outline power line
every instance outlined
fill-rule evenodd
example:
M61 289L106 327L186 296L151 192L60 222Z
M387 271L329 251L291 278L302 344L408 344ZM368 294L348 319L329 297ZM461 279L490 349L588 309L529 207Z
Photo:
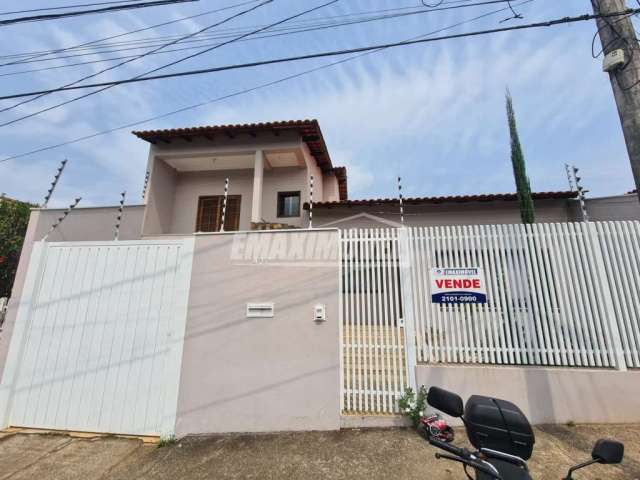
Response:
M120 63L101 70L95 73L88 75L64 86L71 86L79 83L83 81L132 62L139 59L143 58L164 48L201 33L226 23L272 2L274 0L266 0L261 3L226 18L197 31L183 36L170 42L144 53ZM32 113L11 121L4 124L0 124L0 127L22 120L53 109L76 100L77 99L73 99L66 102ZM0 109L0 113L10 110L27 103L34 101L49 94L42 94L7 107ZM89 95L92 95L99 92L93 92Z
M223 42L190 55L153 69L133 77L132 79L139 79L144 76L175 65L213 50L232 43L241 39L268 29L304 15L336 3L341 0L330 0L330 1L299 13L288 17L256 30L239 36L231 40ZM8 126L17 122L54 109L59 107L96 94L113 87L117 84L107 85L97 90L74 98L61 103L3 123L0 123L0 127ZM274 0L268 0L260 4L247 10L247 12L255 9L272 2ZM60 87L58 91L69 88L73 88L76 86L69 86L65 87Z
M16 11L0 12L0 16L25 13L30 13L42 11L48 11L68 9L75 8L91 6L97 6L102 5L115 4L134 3L144 1L142 0L118 0L116 1L110 1L93 3L85 4L78 4L65 6L49 7Z
M290 24L306 24L313 21L315 25L331 25L330 20L361 16L373 20L391 18L398 16L419 14L474 7L507 2L511 0L487 0L474 3L469 3L473 0L456 0L445 3L444 7L432 9L422 9L416 6L373 10L361 12L323 17L316 19L301 20ZM167 35L130 40L122 42L102 43L97 40L89 43L94 46L85 47L86 44L75 47L68 47L63 51L85 51L85 53L60 57L48 58L40 61L50 61L97 54L113 53L128 50L133 50L137 48L119 48L138 44L140 49L156 43L179 37L179 35ZM228 36L257 28L264 25L258 25L249 27L222 29L218 32L229 32ZM0 58L15 58L37 54L59 53L56 51L47 51L43 52L30 52L1 56ZM17 60L12 64L31 63L30 59ZM282 30L289 30L306 26L284 27ZM377 17L365 17L372 14L385 14ZM224 38L224 36L217 33L212 38ZM197 41L204 41L204 38L211 39L209 35L203 35L203 40L193 40ZM345 21L360 21L358 17ZM110 48L114 46L114 50L96 50ZM323 23L325 19L329 23ZM414 10L409 12L405 10Z
M136 77L127 79L89 84L53 89L29 92L0 96L0 100L38 95L44 93L53 93L71 90L112 86L155 80L198 75L210 73L234 70L320 58L365 52L374 50L428 43L461 38L481 36L509 31L548 27L591 20L605 16L614 17L640 13L640 8L636 8L608 14L585 14L580 16L568 17L540 22L464 33L430 38L374 45L295 56L278 58L253 62L200 69L143 77Z
M137 121L129 123L52 145L47 146L1 159L0 163L29 156L78 143L122 130L131 128L205 106L250 93L279 84L326 69L349 62L362 57L385 50L381 49L362 53L293 74L271 81L243 89L202 102ZM498 14L508 9L502 8L444 27L422 35L410 38L408 40L423 38ZM518 6L531 3L535 0L523 0Z
M42 52L34 52L2 56L0 58L14 58L17 56L29 56L28 60L30 60L87 46L101 42L153 29L165 26L183 21L235 8L249 4L254 3L260 0L250 0L244 2L224 7L177 19L126 32L79 44L72 47L68 47ZM17 61L1 64L0 67L21 63L27 63L22 61ZM52 60L56 60L54 59L46 59L41 61Z
M75 11L63 13L51 14L46 14L24 17L20 17L4 20L0 20L0 27L15 24L39 21L51 20L86 15L91 14L108 13L116 11L152 7L180 3L196 2L200 0L157 0L149 2L123 5L87 10Z
M278 29L269 29L277 33L254 36L239 41L252 41L314 31L365 23L373 21L396 18L395 14L393 16L366 18L361 20L330 24L329 25L323 24L319 26L311 26L308 28L301 28L293 27ZM57 69L112 61L131 58L135 58L138 55L127 55L117 57L105 58L98 60L53 66L7 73L0 73L0 77L17 75L27 73L42 71L47 71ZM183 51L194 50L203 46L203 45L195 45L191 46L169 49L151 54L156 55ZM193 40L180 43L183 44L192 43L198 41L204 41L209 39ZM218 35L220 36L210 38L227 38L231 35ZM81 54L84 55L96 55L96 53ZM207 46L216 44L203 44ZM42 60L47 61L48 59Z

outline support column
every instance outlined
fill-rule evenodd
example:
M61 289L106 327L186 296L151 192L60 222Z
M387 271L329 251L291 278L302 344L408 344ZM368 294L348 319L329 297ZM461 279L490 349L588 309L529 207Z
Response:
M258 223L262 222L262 200L263 182L264 160L264 154L262 150L256 150L255 154L254 167L253 194L252 200L251 221L253 223Z

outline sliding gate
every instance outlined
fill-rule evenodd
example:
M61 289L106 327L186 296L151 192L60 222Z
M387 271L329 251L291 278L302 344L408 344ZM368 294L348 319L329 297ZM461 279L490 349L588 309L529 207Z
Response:
M174 431L182 350L194 239L168 241L143 241L36 243L33 250L0 387L0 423L5 426L142 435L172 435Z
M640 222L595 222L551 224L431 227L344 230L341 234L342 323L343 331L343 413L396 413L398 397L408 386L415 387L415 364L468 364L552 366L623 369L640 367L640 228ZM487 294L486 304L436 304L431 302L431 273L432 268L480 268L484 272Z

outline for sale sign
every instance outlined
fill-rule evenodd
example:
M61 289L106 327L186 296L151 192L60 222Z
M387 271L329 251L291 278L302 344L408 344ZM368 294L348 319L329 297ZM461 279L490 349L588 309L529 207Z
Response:
M431 268L431 281L432 303L445 303L450 304L473 303L486 303L486 288L484 276L481 268Z

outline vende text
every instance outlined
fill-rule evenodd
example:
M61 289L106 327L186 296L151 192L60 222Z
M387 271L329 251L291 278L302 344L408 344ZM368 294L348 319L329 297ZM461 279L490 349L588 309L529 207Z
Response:
M442 288L449 289L465 288L466 289L470 288L479 289L480 287L480 279L436 279L435 281L437 288L442 289Z

